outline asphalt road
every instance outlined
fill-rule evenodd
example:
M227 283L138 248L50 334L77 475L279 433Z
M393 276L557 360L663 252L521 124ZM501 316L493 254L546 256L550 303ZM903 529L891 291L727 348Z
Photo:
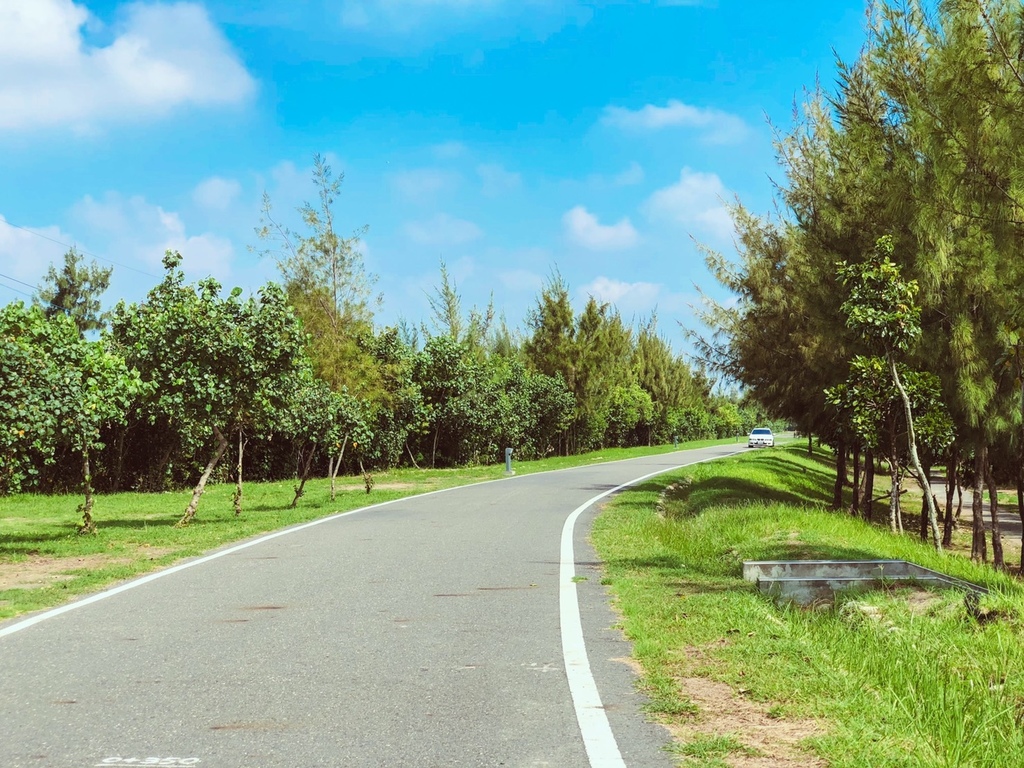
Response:
M0 624L0 767L77 768L110 765L200 766L204 768L302 768L345 766L669 766L666 731L643 721L627 646L617 629L586 534L597 507L588 507L561 542L565 520L589 499L645 475L746 449L739 444L508 479L412 498L302 526L215 553L46 614ZM578 604L585 649L573 639L574 604Z

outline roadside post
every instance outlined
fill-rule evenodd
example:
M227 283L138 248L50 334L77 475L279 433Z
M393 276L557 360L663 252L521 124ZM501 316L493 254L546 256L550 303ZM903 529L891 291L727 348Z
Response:
M514 475L515 473L512 467L512 455L513 449L510 447L506 447L505 450L505 475Z

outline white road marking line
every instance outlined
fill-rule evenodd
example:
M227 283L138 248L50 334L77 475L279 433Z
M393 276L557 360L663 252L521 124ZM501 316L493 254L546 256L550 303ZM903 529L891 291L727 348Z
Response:
M574 525L582 513L599 501L619 491L660 474L734 455L740 451L723 456L716 456L659 470L634 479L595 496L576 508L565 521L562 529L560 555L560 616L561 634L566 673L578 722L591 768L626 768L600 697L590 666L584 639L575 577Z
M276 531L252 540L158 571L71 603L44 612L15 623L0 630L0 638L23 630L43 621L86 606L173 574L237 552L270 540L344 517L356 515L398 503L455 490L470 486L455 486L450 488L446 488L391 500L346 512L342 512ZM470 485L477 485L494 482L501 482L500 478Z

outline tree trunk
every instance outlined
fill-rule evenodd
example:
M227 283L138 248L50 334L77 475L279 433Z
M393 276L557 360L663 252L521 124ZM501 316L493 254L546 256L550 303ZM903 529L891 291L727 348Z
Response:
M340 468L347 443L348 438L347 434L344 439L339 453L337 459L332 468L330 477L331 483L331 501L334 502L336 495L336 478Z
M890 459L890 472L891 486L889 498L889 523L891 532L895 534L901 532L898 523L899 488L900 484L898 466L895 461Z
M861 446L858 441L853 450L853 471L852 486L853 490L850 511L851 515L858 516L860 512L861 495Z
M838 444L836 451L836 477L834 486L832 508L834 510L841 510L843 507L843 489L846 482L848 453L846 443L844 439L840 438Z
M808 432L807 454L809 456L813 455L813 439L812 435Z
M204 491L207 481L229 446L229 442L224 436L218 427L214 426L213 431L217 441L217 446L194 491L189 504L182 518L177 522L175 527L185 527L195 518L200 498Z
M296 508L298 501L304 494L304 486L306 482L312 465L313 459L316 453L316 446L312 445L309 449L306 459L303 465L299 484L295 488L295 495L290 505L292 509Z
M985 481L988 489L990 508L991 531L992 539L993 565L997 570L1004 570L1005 566L1001 536L1000 524L998 516L998 489L990 468L986 465Z
M405 446L413 466L418 470L419 468L414 456L409 445L408 440L405 441Z
M96 533L96 526L91 514L94 503L91 475L90 458L89 452L87 448L82 448L82 458L84 501L80 508L83 518L78 531L81 534L89 534Z
M128 426L119 426L115 449L116 459L113 473L112 492L120 492L122 488L125 443Z
M1020 566L1018 570L1018 574L1024 574L1024 467L1019 462L1016 471L1016 484L1018 507L1018 514L1022 524L1022 554Z
M237 467L236 490L233 497L234 513L236 517L240 516L242 509L243 487L243 461L244 449L246 442L243 441L243 432L241 427L238 432L238 452Z
M924 543L928 538L929 523L928 516L928 506L926 498L922 498L921 507L919 517L919 537ZM925 491L926 496L930 491Z
M987 562L987 545L983 517L983 479L986 473L987 457L987 446L983 444L976 448L975 459L972 506L972 544L971 559L977 562Z
M890 371L902 399L907 426L907 433L908 445L912 466L922 490L927 508L928 524L931 531L932 542L935 549L941 551L942 547L938 521L938 515L928 482L928 478L921 464L917 448L913 422L912 410L908 395L900 379L894 358L889 354Z
M947 463L946 492L946 501L943 531L943 545L949 547L952 543L952 536L954 524L953 509L953 497L958 484L957 480L958 452L955 446L950 449Z
M873 519L874 498L875 458L872 448L868 448L865 452L865 458L863 507L862 511L865 519L870 523Z
M906 469L902 467L897 466L899 491L896 501L896 516L898 532L901 534L905 533L905 529L904 520L902 512L902 497L906 490L902 488L902 484L906 477Z
M431 460L431 468L436 468L436 457L437 445L439 436L440 428L438 428L435 432L432 449Z

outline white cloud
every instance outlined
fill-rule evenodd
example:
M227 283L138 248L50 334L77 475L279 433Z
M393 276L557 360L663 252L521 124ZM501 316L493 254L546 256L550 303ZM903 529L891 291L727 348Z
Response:
M23 130L42 127L69 126L78 130L90 130L103 123L165 115L180 106L236 104L248 98L255 89L254 81L201 5L186 2L125 5L108 45L94 47L82 35L82 27L99 25L85 7L68 0L2 1L0 9L0 130Z
M0 272L12 279L10 286L20 292L31 293L32 289L21 283L37 284L51 263L61 261L63 254L69 249L61 243L74 243L72 236L63 233L58 226L35 227L24 229L17 228L11 225L4 216L0 215Z
M663 285L649 282L627 282L604 276L599 276L590 283L581 287L578 292L581 297L592 296L599 301L611 303L624 315L649 316L655 308L669 312L676 312L686 309L695 297L669 291Z
M148 202L140 195L126 198L116 193L108 193L101 201L87 196L74 205L72 214L84 227L110 243L109 251L125 254L124 260L142 264L146 270L159 272L161 261L166 250L178 251L183 255L182 268L191 280L212 275L223 282L231 276L234 257L234 247L230 240L213 233L190 234L180 215Z
M688 105L673 99L663 107L648 104L636 111L616 106L606 106L602 122L607 125L634 132L647 132L676 127L698 129L707 144L726 144L740 142L749 134L749 129L743 120L737 116L714 108L704 108Z
M453 172L435 168L422 168L396 173L391 180L393 187L402 197L415 202L430 202L440 193L453 190L458 186L460 179L458 175Z
M193 191L192 195L194 202L202 208L211 211L224 211L228 209L240 193L241 189L240 183L233 179L227 179L215 176L200 182Z
M477 225L469 221L453 217L442 213L426 221L407 223L404 228L406 234L415 244L437 247L464 245L481 237L483 232Z
M719 240L727 241L732 238L734 231L732 221L723 199L729 195L717 174L695 172L688 168L684 168L677 183L658 190L644 203L643 210L651 220L671 222L689 228L695 228Z
M628 218L624 218L614 225L602 225L594 214L589 213L583 206L577 206L563 215L563 225L567 236L572 242L592 250L618 250L631 248L639 242L639 236Z
M477 166L477 173L482 183L482 193L489 197L496 197L519 188L521 184L521 177L519 173L509 171L499 164L482 164Z

